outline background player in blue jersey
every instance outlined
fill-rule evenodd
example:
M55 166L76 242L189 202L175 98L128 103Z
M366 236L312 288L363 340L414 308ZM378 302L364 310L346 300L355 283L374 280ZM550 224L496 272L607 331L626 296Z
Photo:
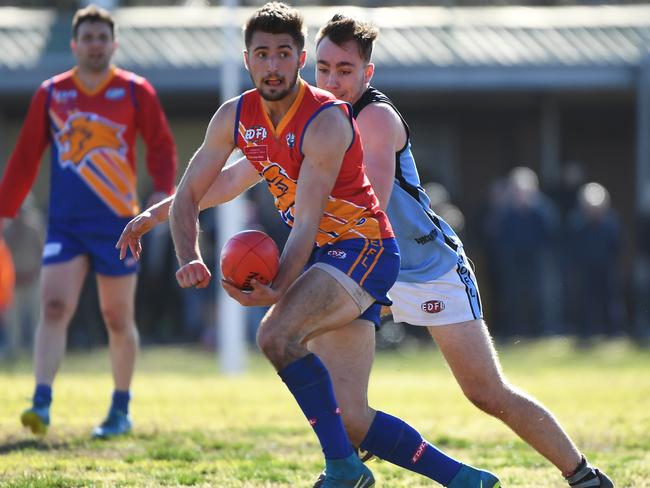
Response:
M0 184L0 233L3 218L14 218L36 177L43 152L49 144L51 151L51 171L47 237L43 253L40 318L35 337L34 364L36 385L32 406L21 414L21 423L37 434L45 434L49 425L53 381L65 353L67 330L76 308L85 278L90 269L96 273L100 307L108 333L114 388L111 406L107 418L92 433L98 437L108 437L128 432L131 427L129 412L130 389L138 347L138 336L134 315L137 264L132 260L120 261L112 246L126 222L139 212L136 187L135 134L141 133L147 146L147 165L154 184L154 193L149 200L150 205L173 192L176 170L175 146L166 119L154 90L145 79L110 65L117 45L114 35L114 21L107 11L91 6L76 12L73 18L71 48L77 60L75 67L44 82L34 96L19 138Z

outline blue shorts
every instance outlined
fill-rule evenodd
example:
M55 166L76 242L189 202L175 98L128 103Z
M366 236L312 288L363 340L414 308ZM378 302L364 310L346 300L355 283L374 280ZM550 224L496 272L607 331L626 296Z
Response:
M391 306L392 302L388 296L388 292L395 282L399 273L400 263L399 250L395 238L373 240L361 239L353 239L345 240L314 249L307 265L309 267L317 263L323 263L335 267L347 275L377 301L361 314L359 318L371 321L378 327L380 323L380 315L381 305Z
M112 276L128 275L138 271L138 263L129 253L124 260L119 260L119 250L115 249L115 245L123 229L130 220L129 218L93 219L53 219L48 222L47 236L43 252L43 265L66 262L80 255L88 255L91 268L96 273Z

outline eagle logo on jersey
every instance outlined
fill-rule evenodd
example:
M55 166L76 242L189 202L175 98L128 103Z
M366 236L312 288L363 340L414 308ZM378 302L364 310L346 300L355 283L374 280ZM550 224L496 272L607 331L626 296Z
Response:
M73 169L95 194L117 215L124 217L130 217L136 214L139 210L135 189L137 176L127 160L127 147L122 135L126 128L94 113L79 112L70 114L65 123L52 110L50 114L54 124L61 129L53 135L59 154L60 167Z
M56 141L60 151L60 160L63 166L70 165L78 166L93 153L102 149L109 149L124 154L127 148L122 136L125 127L112 122L95 114L81 112L71 116L66 122L63 128L56 136Z

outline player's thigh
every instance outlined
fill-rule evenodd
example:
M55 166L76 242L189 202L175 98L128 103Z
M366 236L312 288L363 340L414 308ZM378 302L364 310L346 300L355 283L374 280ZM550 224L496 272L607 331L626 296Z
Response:
M42 267L40 275L40 290L41 306L47 312L57 312L53 309L62 310L71 316L76 308L86 275L89 268L88 258L81 254L66 261L45 265Z
M351 412L360 409L367 409L368 403L367 392L370 373L374 359L375 349L375 329L374 324L366 320L355 320L348 325L321 335L308 342L308 349L319 357L325 364L332 379L337 401L343 412Z
M445 358L458 382L463 388L479 384L484 387L494 386L502 382L501 370L493 343L486 326L482 320L472 320L470 321L442 326L427 327L430 333Z
M312 267L300 276L292 285L281 299L264 318L262 326L277 328L280 333L302 343L325 332L337 329L351 322L361 314L358 303L353 298L349 291L330 274L320 269Z
M137 274L133 273L117 276L101 274L96 275L100 307L104 315L110 314L110 318L121 321L133 319L134 311L135 294L137 283Z

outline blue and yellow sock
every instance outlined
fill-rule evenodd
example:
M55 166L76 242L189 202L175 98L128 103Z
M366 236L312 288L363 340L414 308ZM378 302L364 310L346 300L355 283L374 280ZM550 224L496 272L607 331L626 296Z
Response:
M438 482L445 487L461 468L462 464L444 453L429 443L413 428L400 419L382 412L378 411L368 432L360 447L364 450L368 451L382 459L409 470L423 475Z
M320 442L326 459L343 459L349 457L353 451L346 433L336 401L330 376L325 366L315 354L308 355L290 364L278 373L293 395L316 434Z

